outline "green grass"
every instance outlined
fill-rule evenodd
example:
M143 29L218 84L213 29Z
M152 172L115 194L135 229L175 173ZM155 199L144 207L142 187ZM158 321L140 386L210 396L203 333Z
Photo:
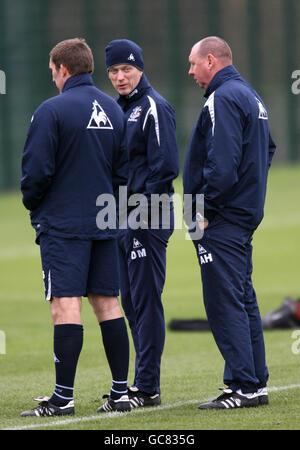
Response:
M30 226L28 212L23 208L19 193L0 194L0 329L6 333L6 353L0 355L0 428L34 427L38 429L133 430L268 430L299 429L299 368L300 356L292 353L292 330L265 332L267 358L270 374L270 405L266 407L229 411L200 411L196 408L199 402L218 395L217 387L222 386L223 362L210 332L175 332L167 329L166 341L162 364L161 384L163 404L158 409L139 410L120 416L97 416L96 412L101 396L109 390L111 378L105 357L98 324L87 302L83 302L84 344L77 371L75 390L76 414L69 423L69 418L20 418L20 412L33 406L32 398L38 395L50 395L54 385L54 366L52 352L52 325L48 303L44 302L39 249L34 243L34 233ZM286 295L296 298L300 296L299 264L300 246L300 210L299 206L300 178L300 167L274 167L270 173L264 222L254 236L254 282L262 315L278 307ZM184 238L185 230L175 230L168 248L167 278L163 297L167 324L173 318L192 318L205 317L202 299L200 272L192 243ZM134 353L132 347L129 382L132 382ZM178 193L182 189L178 181Z

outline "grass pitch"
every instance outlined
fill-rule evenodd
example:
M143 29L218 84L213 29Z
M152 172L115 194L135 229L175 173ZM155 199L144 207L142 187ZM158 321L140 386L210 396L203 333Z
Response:
M162 366L161 383L163 404L160 408L135 410L128 414L97 415L96 410L100 403L102 395L110 390L111 377L104 353L98 324L87 301L83 301L84 346L80 357L75 384L75 398L76 416L57 418L20 418L21 412L34 406L33 397L40 395L51 395L54 385L54 369L52 343L53 330L48 303L44 301L39 247L34 244L34 233L30 225L28 212L23 208L19 193L0 194L0 331L0 410L0 429L127 430L299 430L299 415L300 381L299 376L300 346L290 330L265 331L267 361L270 373L269 386L270 406L230 411L199 411L197 407L199 403L219 395L217 388L222 385L223 362L210 332L178 332L167 330ZM273 166L270 173L264 220L254 237L254 282L262 315L279 306L285 296L300 297L299 262L300 248L300 212L299 203L300 181L300 166L280 167ZM167 258L167 277L163 298L167 325L172 318L206 318L202 301L200 272L192 243L185 239L185 228L174 232L169 244ZM134 354L132 346L129 382L132 382ZM176 191L181 192L180 180Z

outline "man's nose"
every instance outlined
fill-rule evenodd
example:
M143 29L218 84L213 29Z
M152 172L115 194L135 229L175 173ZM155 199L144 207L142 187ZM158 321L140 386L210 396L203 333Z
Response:
M117 79L120 80L124 79L124 75L123 71L119 71L117 74Z

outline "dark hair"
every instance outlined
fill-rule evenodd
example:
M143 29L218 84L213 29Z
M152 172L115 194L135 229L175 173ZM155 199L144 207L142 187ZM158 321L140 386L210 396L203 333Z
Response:
M92 51L84 39L80 38L75 38L69 39L59 42L50 52L50 57L53 62L59 70L61 64L65 65L71 75L74 75L82 73L92 73L94 69L94 63Z

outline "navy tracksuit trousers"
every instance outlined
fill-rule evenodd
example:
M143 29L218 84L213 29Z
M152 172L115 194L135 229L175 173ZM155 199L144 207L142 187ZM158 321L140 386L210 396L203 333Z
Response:
M155 392L160 394L160 371L161 359L165 341L165 328L164 311L161 298L165 280L166 266L166 252L168 241L174 229L174 218L171 219L172 224L170 229L155 229L119 230L119 255L121 299L122 305L130 327L136 353L134 385L142 391L151 394Z
M216 217L205 231L202 239L193 241L196 249L202 277L203 297L208 320L216 343L225 361L224 383L234 391L241 389L243 393L256 392L258 388L265 387L268 379L268 371L265 360L265 350L262 323L255 292L252 282L252 247L251 243L253 232L227 222L220 217Z

